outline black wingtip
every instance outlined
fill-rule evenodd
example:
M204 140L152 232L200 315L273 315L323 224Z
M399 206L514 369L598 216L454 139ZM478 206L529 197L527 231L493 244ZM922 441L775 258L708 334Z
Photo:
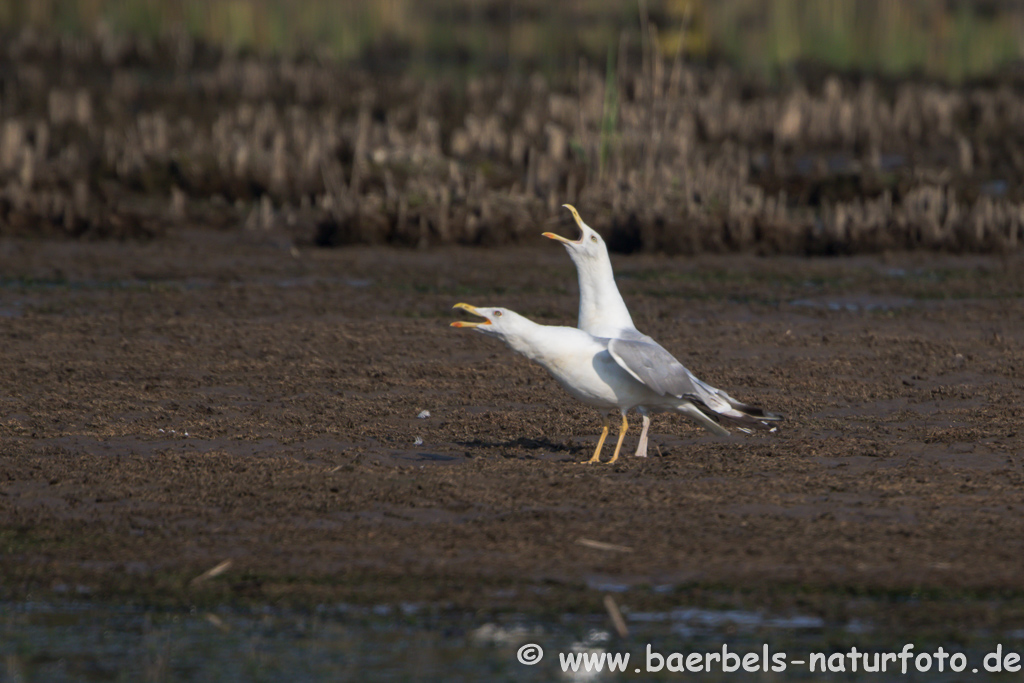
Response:
M758 420L775 421L782 421L786 419L783 415L769 412L757 406L738 403L733 404L733 408L744 413L750 417Z

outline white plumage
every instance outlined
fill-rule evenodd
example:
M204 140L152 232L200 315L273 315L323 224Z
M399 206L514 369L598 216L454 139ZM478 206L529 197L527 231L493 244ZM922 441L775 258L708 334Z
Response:
M610 350L621 366L637 379L663 394L684 395L696 388L696 393L704 396L708 405L722 415L747 424L739 429L757 428L774 429L768 422L778 421L781 417L738 402L726 393L698 380L658 343L637 329L617 287L607 248L601 236L583 221L573 206L567 205L581 231L580 239L574 241L550 232L543 233L546 237L561 241L577 269L580 294L578 328L595 336L615 340ZM635 456L646 457L651 412L658 409L652 405L641 404L636 406L642 417L642 429Z
M484 322L453 322L452 327L467 327L500 339L515 351L543 366L570 395L584 403L601 410L604 422L602 434L590 462L597 462L609 429L607 413L616 408L621 413L622 421L615 451L609 462L616 462L628 426L626 415L629 410L643 405L649 410L678 412L689 417L714 433L723 435L729 433L720 423L723 419L743 424L780 419L755 408L760 414L757 418L738 408L752 409L735 402L725 394L701 382L661 347L652 341L601 338L576 328L540 325L512 311L502 308L478 308L460 302L456 307L483 318Z

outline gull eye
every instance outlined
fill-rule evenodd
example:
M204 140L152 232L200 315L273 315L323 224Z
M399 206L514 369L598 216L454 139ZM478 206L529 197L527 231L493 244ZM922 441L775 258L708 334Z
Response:
M499 310L495 310L493 313L495 317L500 317L502 316L502 312Z
M591 241L595 243L598 241L596 234L591 236Z

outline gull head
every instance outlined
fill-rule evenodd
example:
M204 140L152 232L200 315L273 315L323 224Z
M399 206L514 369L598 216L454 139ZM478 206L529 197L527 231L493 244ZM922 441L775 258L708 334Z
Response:
M529 323L526 319L513 311L503 308L478 308L465 303L457 303L453 308L463 310L478 317L483 318L483 322L458 321L451 323L450 327L463 328L472 328L479 332L504 339L523 333L524 323Z
M561 242L568 252L571 258L578 266L593 262L609 259L607 249L604 241L598 233L581 219L577 210L571 205L562 205L571 212L581 232L580 238L575 241L551 232L544 232L543 236Z

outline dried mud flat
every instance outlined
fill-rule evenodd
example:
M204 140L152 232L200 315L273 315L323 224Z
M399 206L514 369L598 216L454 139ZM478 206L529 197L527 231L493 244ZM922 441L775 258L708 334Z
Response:
M598 606L603 588L628 585L631 604L671 600L793 604L839 618L880 603L892 617L955 629L962 624L1024 626L1020 557L1024 548L1024 455L1020 430L1024 369L1024 261L1019 257L897 256L827 260L739 257L672 258L644 255L615 258L619 281L638 324L709 382L789 417L780 434L718 439L677 417L655 417L650 459L623 458L613 466L583 465L597 437L597 414L570 401L543 371L479 334L448 328L456 301L507 306L547 323L572 324L576 302L575 274L562 249L549 243L530 248L411 251L377 248L295 251L212 232L185 232L149 243L0 242L0 406L0 589L5 599L67 594L184 604L208 601L416 601L473 608L580 609ZM220 576L196 583L193 578L227 559L232 565ZM581 544L581 539L628 547L630 552Z

